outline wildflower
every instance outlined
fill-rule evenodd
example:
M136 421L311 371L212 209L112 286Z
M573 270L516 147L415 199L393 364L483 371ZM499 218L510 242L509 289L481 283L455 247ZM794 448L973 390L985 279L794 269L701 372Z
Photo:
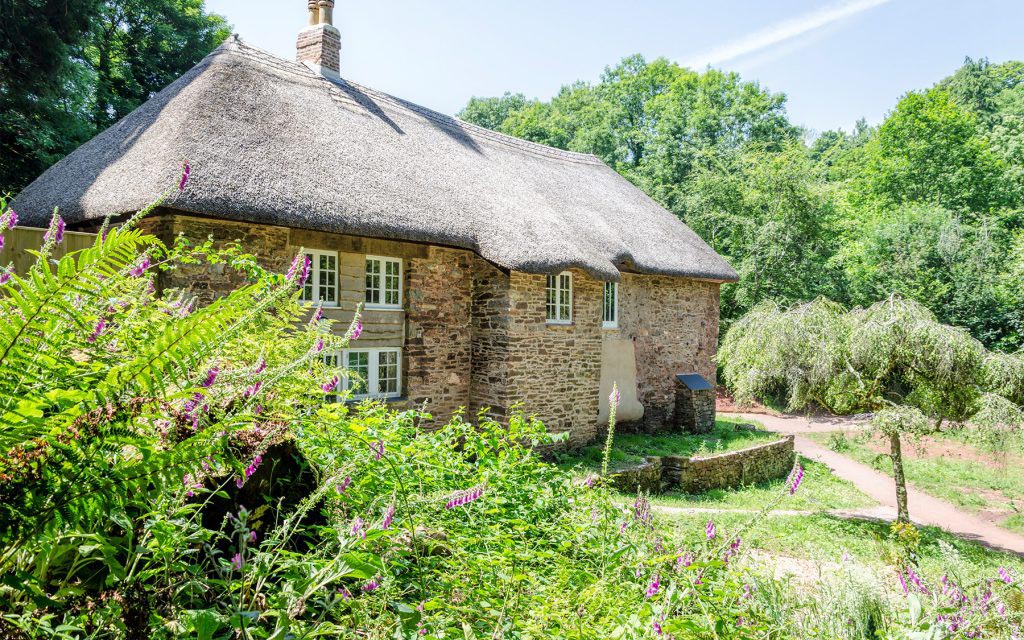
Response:
M319 306L310 321L310 325L316 325L322 320L323 316L323 308Z
M346 602L351 600L352 595L345 587L340 587L337 591Z
M151 278L148 282L146 292L151 295L155 293L156 291L155 284L154 282Z
M0 216L0 232L8 229L12 229L18 224L18 217L16 212L12 209L8 209L7 213L4 216Z
M382 458L385 452L385 444L383 440L369 444L370 448L374 455L374 459L378 461Z
M367 593L372 592L379 588L379 576L376 576L368 582L362 586L362 590Z
M141 277L151 265L151 261L149 256L145 255L129 272L132 277Z
M104 332L106 328L106 324L105 319L101 318L96 325L92 333L86 340L90 343L95 343L100 335Z
M387 530L390 528L394 518L395 510L395 506L392 504L387 507L381 527L382 530Z
M267 368L267 364L265 359L261 357L261 359L257 365L256 369L254 370L252 375L258 375L264 372Z
M1006 609L1005 604L1001 602L997 604L996 609L998 614L1003 617L1006 617Z
M651 506L649 501L645 496L641 495L634 501L633 510L634 519L642 524L653 528L651 512Z
M801 484L804 473L802 467L798 461L794 466L787 480L786 484L789 490L790 495L794 495Z
M693 584L696 586L697 585L703 585L703 580L702 580L704 572L704 570L700 570L697 574L695 580Z
M628 520L624 520L621 524L619 528L619 535L621 535L624 533L628 526L629 522Z
M480 499L484 490L483 486L479 486L469 490L458 492L452 495L445 505L445 509L450 510L456 507L465 505Z
M593 488L596 484L599 477L595 474L589 474L583 482L583 485L589 488Z
M256 531L251 531L250 534L250 542L255 544L258 540L258 535Z
M609 396L609 404L617 408L620 404L621 398L621 394L619 389L617 383L613 383L613 388Z
M315 344L313 350L314 353L318 353L322 352L325 346L324 340L320 337Z
M361 320L362 319L357 319L355 327L352 332L350 340L357 340L360 336L363 330L363 326Z
M1004 567L999 567L998 574L1005 584L1012 584L1013 581L1010 572Z
M250 464L245 471L245 475L246 479L247 479L253 476L261 464L262 462L262 455L256 455Z
M290 281L294 279L299 267L300 262L301 254L296 256L291 264L289 269L286 274L286 279Z
M329 393L335 391L339 385L340 381L339 377L336 374L331 380L326 383L322 385L322 389L325 393Z
M213 366L207 373L206 377L201 385L204 388L208 388L212 387L216 380L219 374L219 367Z
M0 285L4 285L8 283L12 276L11 271L7 268L0 268Z
M907 572L907 576L910 580L916 587L921 593L928 593L928 591L921 581L918 575L912 570L908 568Z
M357 537L365 538L366 536L364 528L364 522L361 518L357 516L354 520L350 531L352 536Z
M342 482L336 485L336 489L337 493L344 493L351 484L351 477L346 476Z
M693 556L691 552L687 552L679 556L676 561L676 570L678 571L688 567L692 565L693 561Z
M237 553L232 557L231 562L232 566L237 570L241 570L244 564L244 561L240 553Z
M254 384L247 387L242 396L247 399L251 398L258 393L262 386L262 381L256 381Z
M905 595L909 593L909 590L905 579L902 572L898 572L898 577L901 587Z
M310 274L312 262L310 255L306 255L303 263L302 270L300 274L298 283L300 287L304 286Z
M748 600L752 597L754 588L749 584L745 584L743 588L743 599Z
M180 194L184 189L189 181L191 170L190 163L186 159L183 163L183 167L181 176L179 182L178 188Z
M663 635L663 630L661 625L659 621L658 622L657 620L652 623L652 627L655 632L659 635Z
M706 538L709 540L713 540L716 536L716 528L712 520L709 520L706 526L705 533L706 531Z
M650 598L657 594L660 588L660 576L656 573L647 589L646 593L646 597Z
M183 478L184 485L188 488L187 495L190 498L194 497L194 493L193 489L202 488L204 485L196 479L190 474L186 474Z
M63 240L65 229L65 222L56 212L47 231L44 235L44 244L60 244Z

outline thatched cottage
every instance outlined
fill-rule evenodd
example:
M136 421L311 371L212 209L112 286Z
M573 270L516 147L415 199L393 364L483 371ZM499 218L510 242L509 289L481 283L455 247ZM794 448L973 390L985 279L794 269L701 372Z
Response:
M168 241L178 234L227 241L237 239L269 266L284 270L301 247L313 258L312 282L302 294L344 323L363 302L364 335L338 358L369 381L359 392L414 406L424 404L440 419L464 407L471 413L487 408L500 417L516 402L545 420L553 431L569 430L577 443L591 439L607 412L607 394L614 380L622 388L621 418L655 428L673 421L677 374L695 372L714 380L720 284L737 279L735 271L687 226L594 156L555 149L491 132L340 78L341 34L332 24L333 0L309 1L309 25L299 34L297 61L284 60L231 38L168 88L44 173L12 203L26 221L44 227L55 205L72 228L88 230L109 214L128 215L155 199L179 174L185 158L192 164L191 183L145 222L153 232ZM237 284L221 271L199 270L171 274L160 285L186 288L208 298Z

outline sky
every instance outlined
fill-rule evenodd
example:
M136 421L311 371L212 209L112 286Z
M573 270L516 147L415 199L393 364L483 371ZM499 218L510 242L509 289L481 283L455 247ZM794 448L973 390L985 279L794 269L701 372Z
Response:
M836 128L851 129L860 117L873 124L882 120L908 90L925 88L953 72L967 56L999 62L1024 58L1024 2L1018 0L526 0L336 0L335 24L342 32L342 76L447 114L456 114L471 97L521 92L532 98L549 99L564 85L577 80L597 81L603 69L636 52L650 59L662 57L696 69L711 67L735 71L773 91L786 93L791 120L813 133ZM306 25L306 0L206 0L207 8L226 17L245 41L283 57L294 58L296 34Z

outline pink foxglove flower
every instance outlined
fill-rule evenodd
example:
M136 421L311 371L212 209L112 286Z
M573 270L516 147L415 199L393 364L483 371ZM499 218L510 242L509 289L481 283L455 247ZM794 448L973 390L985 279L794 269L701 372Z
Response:
M258 375L264 372L267 368L267 364L265 359L261 358L261 359L257 365L256 369L254 370L252 375Z
M326 383L322 385L322 390L326 393L330 393L336 390L339 385L340 381L339 377L336 374L333 378Z
M352 332L350 339L353 340L357 340L360 336L363 330L363 326L360 318L356 321L356 325Z
M232 566L237 570L241 570L244 564L244 561L240 553L237 553L232 557L231 562Z
M141 277L151 265L151 259L147 254L132 268L128 271L132 277Z
M322 320L323 316L323 307L318 307L316 311L312 317L309 323L311 326L316 325Z
M650 598L657 594L660 588L660 576L656 573L647 589L646 593L646 597Z
M289 269L286 274L286 279L290 281L294 280L300 264L300 260L303 258L302 254L298 254L293 260L291 264Z
M450 497L445 506L445 509L450 510L456 507L464 506L481 498L484 490L482 485L469 490L457 492Z
M365 538L366 534L364 528L364 522L361 518L357 516L354 520L351 527L350 532L352 536L356 537Z
M617 383L613 384L613 389L609 396L609 403L617 408L620 404L621 400L621 394L619 389Z
M106 327L105 319L101 318L96 325L92 333L86 340L90 343L95 343L101 334L105 331Z
M64 237L65 229L65 222L59 215L55 214L47 231L44 235L44 244L52 242L55 245L60 245Z
M340 494L345 492L351 483L351 477L346 476L342 482L336 485L336 492Z
M362 586L362 590L367 593L372 592L378 589L380 585L379 580L379 576L376 576L368 582Z
M244 399L249 399L255 396L260 390L262 386L262 381L256 381L254 384L247 387L243 394Z
M379 461L383 456L385 452L385 444L382 440L370 444L370 447L376 461Z
M0 286L7 284L11 280L12 274L10 270L5 268L0 268Z
M384 518L382 522L381 529L386 530L390 529L391 525L392 525L395 513L395 507L392 503L386 509Z
M713 540L716 536L716 529L715 525L712 520L709 520L706 526L705 533L706 531L706 536L708 540Z
M191 170L190 164L187 159L183 163L182 172L180 178L178 187L179 193L184 190L190 178Z
M803 469L799 462L797 462L787 480L787 485L790 495L794 495L797 491L801 483L804 474Z
M1005 584L1012 584L1013 581L1010 572L1004 567L999 567L998 574Z
M300 287L305 285L311 272L312 260L310 256L306 255L303 263L302 270L300 274L298 283Z

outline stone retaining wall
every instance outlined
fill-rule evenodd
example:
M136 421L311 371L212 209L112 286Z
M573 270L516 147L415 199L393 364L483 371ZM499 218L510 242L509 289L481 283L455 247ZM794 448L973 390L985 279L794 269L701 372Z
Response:
M678 489L686 493L702 493L710 490L734 488L785 477L792 468L794 460L794 437L790 435L777 441L737 451L705 457L681 457L677 456L649 457L644 464L634 468L620 471L613 475L613 483L623 491L635 491L639 483L644 490L655 492L655 484L649 477L657 468L661 487Z

